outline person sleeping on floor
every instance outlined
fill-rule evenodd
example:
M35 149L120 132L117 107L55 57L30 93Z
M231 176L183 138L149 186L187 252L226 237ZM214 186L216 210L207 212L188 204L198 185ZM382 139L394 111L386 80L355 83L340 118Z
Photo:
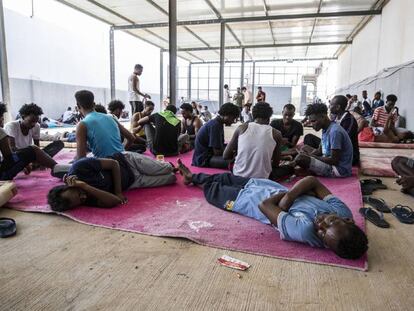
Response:
M279 231L281 240L294 241L308 244L313 247L328 248L341 258L352 259L357 259L364 255L368 248L368 241L364 232L354 223L351 211L342 201L331 193L316 177L310 176L304 178L298 182L289 190L285 187L268 179L246 178L226 173L211 175L201 173L193 174L179 159L178 169L184 178L184 183L202 186L206 200L211 204L219 208L253 218L265 224L271 225Z
M57 186L51 189L48 194L48 203L53 211L62 212L83 205L96 207L111 208L128 201L122 192L130 189L162 186L172 184L176 182L175 169L173 165L169 163L156 161L138 153L125 151L121 153L117 153L107 158L83 158L75 162L71 167L67 175L62 178L66 185Z

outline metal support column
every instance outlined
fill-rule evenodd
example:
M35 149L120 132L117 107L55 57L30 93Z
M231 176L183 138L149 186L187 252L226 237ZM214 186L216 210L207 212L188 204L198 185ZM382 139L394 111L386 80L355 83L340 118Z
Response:
M219 79L219 107L223 106L224 100L224 88L223 90L224 82L224 70L225 62L224 64L225 56L225 23L221 23L220 32L220 58Z
M240 87L243 87L244 85L244 71L245 55L245 48L242 48L241 51L242 51L241 58L241 62L240 79Z
M255 98L255 70L256 64L254 60L252 63L252 93L254 100Z
M8 111L5 115L6 121L11 121L10 104L11 104L10 99L10 88L8 72L7 57L6 43L5 30L4 15L3 6L3 2L4 1L0 0L0 78L1 82L2 100L6 106Z
M190 61L188 68L187 85L187 101L190 102L191 102L191 83L192 75L191 77L192 71L192 64Z
M177 87L176 82L177 82L176 78L176 74L177 48L177 5L176 0L169 0L169 68L170 72L169 76L170 86L170 103L176 106L176 95Z
M164 53L162 49L160 49L160 111L162 110L163 106L162 104L164 99L163 85L164 83L164 57L163 59Z
M114 30L112 26L110 29L109 35L110 35L109 41L110 45L110 84L111 100L114 100L116 97L115 75L115 58L114 51L115 53L114 42Z

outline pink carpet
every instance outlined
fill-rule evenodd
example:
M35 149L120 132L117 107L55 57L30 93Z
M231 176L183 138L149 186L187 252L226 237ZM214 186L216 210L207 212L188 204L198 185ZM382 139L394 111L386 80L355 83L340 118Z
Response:
M357 260L347 260L339 258L329 250L314 248L299 243L285 242L279 239L279 234L270 226L262 224L252 219L221 210L208 204L205 200L201 188L184 186L180 176L176 185L158 188L133 190L127 193L129 201L126 205L110 209L104 209L85 207L78 208L63 214L76 221L90 225L157 236L178 237L189 239L197 243L208 246L291 260L322 264L362 270L367 270L367 256ZM59 183L46 172L35 172L29 177L20 174L15 180L20 192L7 206L16 210L47 213L51 212L46 202L47 190ZM345 201L352 210L356 223L365 230L365 224L363 218L359 215L358 210L362 205L360 188L358 179L354 173L354 177L344 179L322 179L325 184ZM62 153L58 158L61 162L72 158L74 153ZM216 173L220 170L191 168L195 172ZM187 154L181 157L184 163L189 164L191 160L191 154Z

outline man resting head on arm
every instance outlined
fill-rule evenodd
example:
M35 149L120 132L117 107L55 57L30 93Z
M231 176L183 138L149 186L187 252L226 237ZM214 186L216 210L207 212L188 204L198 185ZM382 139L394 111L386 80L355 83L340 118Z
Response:
M179 161L179 169L184 178L184 183L198 185L202 187L207 201L216 207L237 213L257 220L265 224L273 225L280 233L281 240L302 242L314 247L328 248L335 252L340 258L353 259L361 258L368 248L368 241L364 232L354 224L351 211L340 199L332 195L328 189L314 177L310 176L299 181L289 190L280 184L266 179L244 178L227 173L211 175L203 174L192 174L190 170Z

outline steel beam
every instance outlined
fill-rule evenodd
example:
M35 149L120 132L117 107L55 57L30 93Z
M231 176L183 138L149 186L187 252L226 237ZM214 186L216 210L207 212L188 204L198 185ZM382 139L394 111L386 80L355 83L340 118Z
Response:
M323 58L286 58L270 59L250 60L245 60L245 62L253 62L257 63L264 62L277 62L298 61L319 61L332 60L336 60L339 58L335 57L327 57ZM218 61L206 61L204 62L192 62L192 65L211 64L216 64L220 62ZM239 63L242 61L240 60L235 60L231 61L227 61L227 63Z
M223 102L224 93L223 89L224 83L224 71L225 61L224 63L225 57L225 24L221 22L220 29L220 57L219 78L219 107L223 106L224 100Z
M256 63L254 60L252 63L252 90L253 102L254 102L255 97L254 93L255 95L255 75Z
M177 24L178 26L210 24L229 23L256 22L261 21L284 20L316 18L344 17L351 16L365 16L380 15L382 12L381 8L377 10L346 11L342 12L326 12L314 13L298 14L280 15L258 16L243 17L214 19L198 20L178 21ZM116 31L117 30L147 28L168 27L168 22L161 22L157 23L147 23L143 24L123 25L115 26Z
M240 88L242 88L244 83L244 72L245 56L245 48L242 48L241 51L241 62L240 79Z
M177 66L176 68L177 54L177 0L169 0L169 43L169 69L170 73L169 75L170 87L169 92L170 90L170 104L176 105L176 99L177 83L176 74Z
M114 39L114 31L112 27L111 27L109 32L110 54L110 84L111 100L113 100L116 98L116 94L115 75L115 57L114 52L115 54Z
M164 97L163 87L164 83L164 56L164 52L161 48L160 50L160 112L162 109L162 105Z
M187 100L190 101L191 101L191 78L192 72L191 74L192 67L192 63L190 62L188 67L187 82Z
M316 17L314 20L314 22L312 28L311 33L309 37L309 44L312 40L312 39L315 27L316 27L317 19ZM323 0L320 0L317 11L317 13L320 13L321 7L322 9L322 4ZM309 45L306 49L305 56L306 57L307 57L309 48Z
M11 120L10 106L11 102L10 93L10 88L8 70L7 54L6 43L5 28L4 15L3 6L3 2L4 1L0 0L0 72L2 96L2 101L6 106L8 111L5 115L7 121Z
M226 46L226 49L239 49L243 48L248 49L269 48L286 47L311 46L315 46L336 45L343 45L352 44L352 41L332 41L330 42L317 42L289 43L270 44L252 45L245 45L241 47L239 46ZM201 47L185 48L181 48L177 50L181 52L211 50L218 50L221 48L217 46L214 47Z

